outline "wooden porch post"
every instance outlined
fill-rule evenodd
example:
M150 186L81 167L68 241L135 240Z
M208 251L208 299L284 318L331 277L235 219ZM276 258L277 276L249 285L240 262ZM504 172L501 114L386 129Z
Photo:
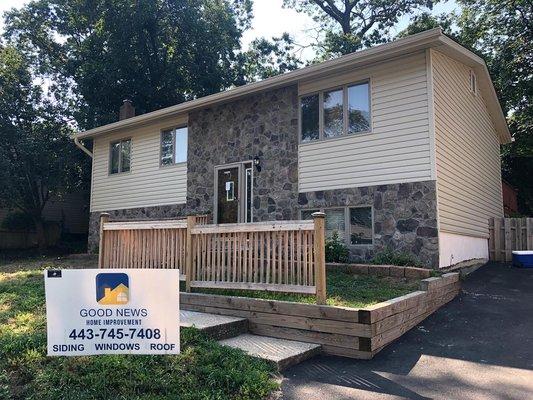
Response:
M325 254L325 213L317 212L312 214L314 221L314 242L315 264L315 280L317 304L326 304L326 299L327 295L326 288L326 277Z
M99 250L98 267L103 269L104 265L104 256L105 252L104 243L105 243L104 238L104 224L108 222L110 218L110 214L106 213L101 213L100 216L99 237Z
M192 236L191 232L192 228L196 225L196 216L188 216L187 219L186 244L186 261L185 265L186 285L186 291L191 292L192 269L193 258L192 251L193 253L192 242Z

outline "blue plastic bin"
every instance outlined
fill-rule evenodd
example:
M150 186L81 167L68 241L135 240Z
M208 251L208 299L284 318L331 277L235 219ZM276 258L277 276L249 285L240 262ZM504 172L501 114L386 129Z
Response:
M513 265L517 267L526 268L533 268L533 251L513 251L512 253L512 257Z

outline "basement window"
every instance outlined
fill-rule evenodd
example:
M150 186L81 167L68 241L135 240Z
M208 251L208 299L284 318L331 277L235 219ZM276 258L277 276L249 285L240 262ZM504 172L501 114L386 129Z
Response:
M162 166L187 162L188 129L187 126L166 130L161 133L161 153L160 162Z
M368 206L362 206L358 207L349 207L301 210L301 220L313 219L311 214L320 211L325 213L325 233L327 238L331 238L334 232L337 232L340 240L344 241L348 245L357 246L359 245L368 246L373 244L373 214L372 207Z
M131 160L131 139L123 139L119 141L111 142L110 147L110 164L109 173L114 174L126 172L130 172Z

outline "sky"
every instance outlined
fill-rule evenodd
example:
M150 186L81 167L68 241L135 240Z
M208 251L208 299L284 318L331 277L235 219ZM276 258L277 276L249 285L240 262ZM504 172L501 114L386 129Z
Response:
M288 32L295 40L297 44L304 46L310 44L314 39L316 25L312 19L304 14L298 13L293 10L282 8L283 0L254 0L254 19L252 25L252 29L244 33L242 41L243 47L247 48L250 42L256 38L261 37L269 38L279 36L284 32ZM454 0L450 0L438 3L433 12L435 14L447 13L452 11L458 7ZM29 1L27 0L0 0L0 14L14 7L20 7ZM312 49L308 47L300 50L297 54L303 61L307 61L313 58L314 54ZM398 25L393 31L393 34L405 28L410 18L406 17L401 20ZM0 31L3 31L3 19L0 19Z

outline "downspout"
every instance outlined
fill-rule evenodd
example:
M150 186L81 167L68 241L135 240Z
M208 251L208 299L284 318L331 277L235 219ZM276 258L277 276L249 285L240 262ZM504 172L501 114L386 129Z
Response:
M88 149L81 143L79 141L77 136L74 136L74 142L78 148L79 148L89 156L92 158L93 158L93 153Z

